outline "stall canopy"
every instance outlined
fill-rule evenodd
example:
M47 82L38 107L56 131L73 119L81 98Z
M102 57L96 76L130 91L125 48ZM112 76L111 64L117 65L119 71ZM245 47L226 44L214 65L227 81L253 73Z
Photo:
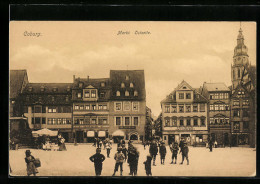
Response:
M124 132L120 130L115 130L117 131L113 132L112 136L125 136L125 133Z
M105 137L106 135L105 131L99 131L98 133L98 137Z
M95 132L93 131L88 131L87 133L87 137L95 137Z
M57 136L58 135L58 131L53 131L46 128L43 128L43 129L36 131L32 131L33 136L40 136L44 135L53 136Z

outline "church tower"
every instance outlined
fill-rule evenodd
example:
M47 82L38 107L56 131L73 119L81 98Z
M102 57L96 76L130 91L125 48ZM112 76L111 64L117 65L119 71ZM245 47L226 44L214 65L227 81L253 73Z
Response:
M241 81L244 69L246 65L249 65L249 57L247 53L248 53L248 49L244 43L244 36L243 36L241 27L240 26L239 33L237 39L237 45L234 50L233 63L231 66L231 73L232 87L232 91L236 89L238 85ZM248 79L248 76L243 76L243 81L245 81L245 83Z

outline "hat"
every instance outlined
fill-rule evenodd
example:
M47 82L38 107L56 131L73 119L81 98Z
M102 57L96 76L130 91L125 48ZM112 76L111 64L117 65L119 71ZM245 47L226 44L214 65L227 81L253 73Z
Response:
M31 153L30 150L26 150L25 154L26 152L26 154Z
M97 148L96 151L97 153L97 151L101 151L101 148Z
M118 151L122 151L122 147L118 147L117 150Z

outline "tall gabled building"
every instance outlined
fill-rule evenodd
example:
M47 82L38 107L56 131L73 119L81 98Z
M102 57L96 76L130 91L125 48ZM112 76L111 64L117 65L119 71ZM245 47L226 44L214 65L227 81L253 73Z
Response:
M181 137L185 138L189 145L204 145L207 140L208 136L208 126L207 122L208 116L207 110L208 106L208 101L201 93L201 88L192 88L186 81L182 81L176 88L173 92L168 95L165 99L161 101L162 115L162 134L163 140L170 144L170 143L174 142L179 142Z

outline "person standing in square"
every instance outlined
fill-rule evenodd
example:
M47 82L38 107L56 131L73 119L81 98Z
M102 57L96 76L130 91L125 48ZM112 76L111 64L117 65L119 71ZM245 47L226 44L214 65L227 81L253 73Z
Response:
M114 158L116 161L113 175L111 176L115 176L116 172L117 172L119 167L120 167L120 176L122 176L123 170L123 163L125 159L124 154L122 152L122 148L120 147L118 147L117 151L119 151L115 154Z
M177 157L178 151L179 150L178 143L177 142L173 142L175 143L171 145L173 146L170 147L172 154L172 160L171 164L173 164L174 163L175 165L177 161ZM175 163L173 161L174 161L175 158Z
M100 176L102 171L102 167L103 163L101 163L105 160L105 156L102 154L101 153L101 148L97 148L96 150L96 154L92 155L89 159L90 159L90 161L94 162L95 172L96 176Z
M182 154L182 162L179 164L183 164L184 159L186 158L187 162L187 165L189 165L189 160L188 155L189 149L186 142L184 142L183 147L180 151Z
M161 160L161 164L163 164L164 165L166 153L167 153L166 149L165 144L166 143L162 142L161 143L159 150Z
M147 160L144 162L146 174L148 176L152 176L151 167L152 158L151 155L147 155Z

